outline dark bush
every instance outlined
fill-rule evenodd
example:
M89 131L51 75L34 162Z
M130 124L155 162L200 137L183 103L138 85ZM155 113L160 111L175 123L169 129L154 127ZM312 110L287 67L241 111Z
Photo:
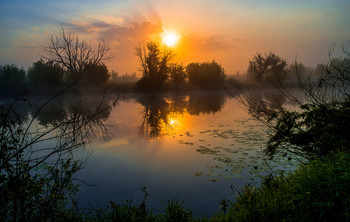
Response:
M214 61L210 62L198 63L189 63L186 69L188 76L189 82L191 85L201 89L216 89L223 88L225 77L224 69L219 64Z
M21 94L25 92L25 88L26 74L25 70L23 68L19 68L15 65L12 65L6 64L4 65L0 65L0 96L16 96Z
M64 80L63 82L64 71L59 65L51 61L45 62L41 59L40 60L34 63L33 64L28 70L28 78L29 82L31 85L31 91L35 91L48 90L52 90L60 88L63 86Z

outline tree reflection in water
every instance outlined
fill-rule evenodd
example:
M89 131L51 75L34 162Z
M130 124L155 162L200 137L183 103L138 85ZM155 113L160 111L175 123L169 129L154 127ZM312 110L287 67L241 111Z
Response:
M22 121L28 121L34 116L39 125L46 128L55 126L63 122L67 122L72 120L72 118L79 119L83 120L89 118L89 124L97 124L103 126L102 122L107 120L113 108L111 105L112 100L108 99L102 99L99 97L94 98L90 97L81 97L77 98L65 97L66 98L57 99L44 106L37 114L38 110L41 106L46 100L31 100L30 103L25 101L26 100L16 102L12 107L13 113L21 117ZM1 106L5 108L10 106L13 103L2 103Z
M177 94L165 95L158 95L154 94L150 95L142 95L137 98L137 102L141 104L144 107L143 112L143 117L142 122L139 128L139 134L141 137L154 138L170 132L177 116L187 113L191 115L208 114L213 114L221 110L224 105L226 100L224 92L203 92L201 93L192 93L188 95Z

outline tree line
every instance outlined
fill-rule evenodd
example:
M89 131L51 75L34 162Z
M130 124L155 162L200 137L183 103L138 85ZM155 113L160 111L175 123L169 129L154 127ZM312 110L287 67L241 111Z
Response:
M273 88L277 85L282 85L289 87L298 87L300 82L308 80L312 82L318 82L325 73L325 71L322 64L317 64L315 68L308 67L300 62L295 62L290 64L284 59L272 52L267 53L263 53L257 52L249 61L248 67L246 73L242 74L237 73L236 75L230 77L230 81L238 81L246 87L266 87ZM332 58L333 62L338 62L342 59L336 58Z
M101 55L99 53L95 54L84 53L87 43L84 41L80 41L77 35L68 34L62 29L60 33L50 37L51 44L45 48L46 56L35 62L26 70L15 65L11 64L0 65L0 95L13 97L26 94L55 94L75 81L74 93L86 88L90 89L101 90L107 87L114 88L120 88L120 84L132 84L128 88L129 90L146 91L157 91L167 89L172 89L176 90L187 87L199 89L223 89L224 82L226 75L222 66L215 61L198 63L191 63L186 66L177 63L171 62L174 56L174 52L169 48L161 49L160 45L154 42L148 42L146 46L139 45L136 49L136 54L139 58L140 62L140 70L142 74L142 78L137 78L135 73L120 76L114 70L110 73L107 67L102 61L106 59L105 56L96 61L92 57ZM85 57L85 59L77 59L81 56ZM98 48L95 50L102 50Z
M222 66L215 61L198 63L190 63L186 66L171 61L175 55L172 49L168 47L163 48L157 43L152 41L144 45L139 44L136 48L136 55L138 56L140 63L140 69L142 76L140 80L136 83L136 87L138 90L147 91L161 90L167 87L171 87L178 89L184 86L187 82L192 87L199 89L223 89L223 86L226 75Z
M66 70L56 63L50 60L46 61L41 59L33 63L27 70L26 70L15 65L11 64L0 65L0 96L17 96L27 94L46 94L50 95L58 92L71 83L77 78L73 73ZM86 87L101 88L106 85L109 75L107 67L103 62L99 64L93 65L85 72L76 88L82 88Z
M253 56L248 65L247 72L243 75L228 76L222 66L214 60L207 62L193 62L186 65L174 62L175 52L170 48L153 41L137 45L135 53L139 60L139 69L142 78L137 77L136 73L119 76L116 71L109 72L104 60L112 58L109 54L109 46L102 41L92 44L80 39L78 35L65 32L63 28L58 32L49 36L49 43L44 49L44 56L33 64L26 70L15 65L11 64L0 65L0 96L17 96L27 94L52 94L75 82L74 92L82 92L84 88L91 92L102 91L107 87L115 91L159 91L170 90L177 91L187 89L212 90L223 89L230 85L225 83L229 80L238 81L248 87L255 87L259 85L279 84L283 83L292 86L298 84L299 79L311 78L314 82L319 80L324 71L321 64L314 69L307 67L300 63L288 64L286 60L272 52L263 54L259 53ZM332 63L339 63L340 59L334 58Z
M90 43L84 40L81 40L77 34L68 33L62 28L60 32L52 34L48 37L49 42L44 48L44 56L33 64L26 70L15 65L11 64L0 65L0 96L17 96L30 93L35 94L55 94L66 88L70 88L69 85L74 85L74 91L77 92L79 88L88 87L98 88L104 85L109 78L108 68L103 61L109 58L109 45L100 40L95 43Z

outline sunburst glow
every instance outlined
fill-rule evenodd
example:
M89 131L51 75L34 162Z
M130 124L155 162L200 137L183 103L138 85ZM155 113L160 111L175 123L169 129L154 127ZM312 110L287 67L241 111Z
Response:
M179 35L174 32L169 32L165 30L163 34L162 35L162 40L164 44L170 47L174 47L177 43L180 37Z

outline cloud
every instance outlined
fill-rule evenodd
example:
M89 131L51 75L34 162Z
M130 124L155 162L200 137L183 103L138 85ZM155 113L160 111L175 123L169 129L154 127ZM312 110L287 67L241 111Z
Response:
M107 23L106 21L98 20L87 22L74 21L62 23L63 27L67 28L71 32L81 34L93 35L97 35L101 38L108 42L114 42L123 43L131 41L142 42L150 40L151 36L161 32L163 26L161 22L152 23L152 22L145 20L141 22L135 22L130 24L122 25ZM129 19L125 19L126 22Z
M144 20L123 25L119 24L112 24L102 20L97 19L89 22L80 22L74 21L64 24L71 31L89 35L96 35L105 41L110 44L112 52L115 56L113 60L105 62L110 70L116 70L121 73L138 71L138 59L135 55L135 48L137 44L155 40L158 34L163 32L163 25L160 21L156 22L152 22L145 18L142 14L139 13L135 16L132 17L135 19L127 18L123 19L124 23L142 19ZM202 36L195 34L191 34L182 36L176 49L177 61L187 63L193 61L193 58L197 58L200 60L208 60L217 59L219 54L226 50L229 47L227 37L223 35L218 35Z
M152 35L162 32L162 28L163 26L161 22L153 23L152 23L148 21L145 21L141 23L134 23L128 26L117 26L111 27L101 32L101 37L106 41L116 41L120 43L133 42L135 43L149 41Z
M72 21L68 23L66 22L62 23L62 25L64 28L68 28L69 31L74 33L85 34L97 34L102 30L107 29L113 27L113 25L112 25L100 20L94 20L96 21L88 22Z

